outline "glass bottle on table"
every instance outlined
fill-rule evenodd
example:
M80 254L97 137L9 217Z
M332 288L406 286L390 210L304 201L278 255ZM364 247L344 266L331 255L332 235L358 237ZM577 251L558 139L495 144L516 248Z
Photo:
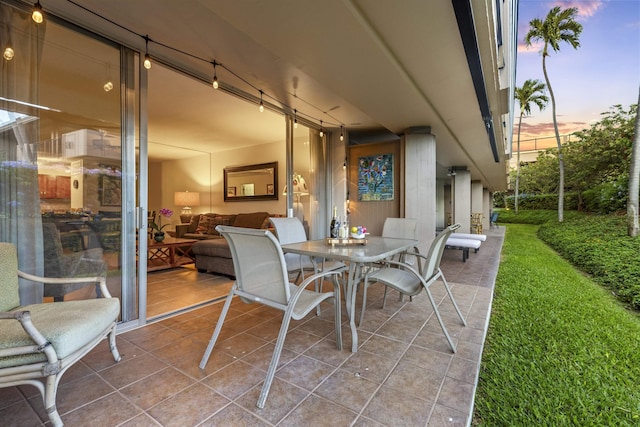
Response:
M333 206L333 214L332 219L330 225L330 237L335 238L339 237L338 236L338 231L339 221L337 217L337 206Z

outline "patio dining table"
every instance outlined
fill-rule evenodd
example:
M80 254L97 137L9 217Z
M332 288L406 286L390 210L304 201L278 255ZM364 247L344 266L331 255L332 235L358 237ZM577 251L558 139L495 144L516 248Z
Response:
M418 240L369 236L366 240L366 244L333 245L322 239L282 245L284 253L293 253L313 257L337 260L348 264L348 275L345 293L345 298L352 336L352 352L357 352L358 344L357 330L355 323L355 300L357 285L360 280L363 267L368 264L376 262L406 251L418 244Z

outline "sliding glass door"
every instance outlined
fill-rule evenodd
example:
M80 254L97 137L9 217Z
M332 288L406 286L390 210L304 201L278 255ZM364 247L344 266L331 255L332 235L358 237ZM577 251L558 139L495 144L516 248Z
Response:
M123 240L135 235L134 215L127 217L124 207L133 205L135 176L130 165L124 168L123 159L134 157L135 102L127 98L135 95L134 67L136 55L108 41L87 35L50 18L39 24L33 23L28 12L0 2L0 19L4 56L2 60L0 94L0 241L15 243L18 249L20 269L39 275L65 277L100 274L106 275L110 292L121 299L125 308L134 293L122 291L127 265L135 266L135 244L127 249L128 260L123 257ZM49 288L41 284L25 282L20 284L22 303L79 299L96 295L94 286L71 289ZM123 321L137 318L137 307L122 310Z

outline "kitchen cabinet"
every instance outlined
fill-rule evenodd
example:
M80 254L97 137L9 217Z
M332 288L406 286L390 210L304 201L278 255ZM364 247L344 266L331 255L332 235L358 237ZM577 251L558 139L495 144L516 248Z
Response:
M38 178L40 197L42 199L70 199L70 177L66 176L59 176L39 174Z

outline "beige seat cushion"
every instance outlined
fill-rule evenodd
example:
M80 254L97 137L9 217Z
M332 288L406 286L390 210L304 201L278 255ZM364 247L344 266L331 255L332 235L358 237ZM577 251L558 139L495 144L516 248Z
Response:
M18 308L14 311L29 311L33 324L51 343L59 358L64 358L85 346L106 329L117 319L120 311L120 303L118 298L98 298L98 299L30 305ZM0 349L32 345L34 344L17 320L0 320ZM47 361L43 352L29 355L0 358L0 368L32 362Z

